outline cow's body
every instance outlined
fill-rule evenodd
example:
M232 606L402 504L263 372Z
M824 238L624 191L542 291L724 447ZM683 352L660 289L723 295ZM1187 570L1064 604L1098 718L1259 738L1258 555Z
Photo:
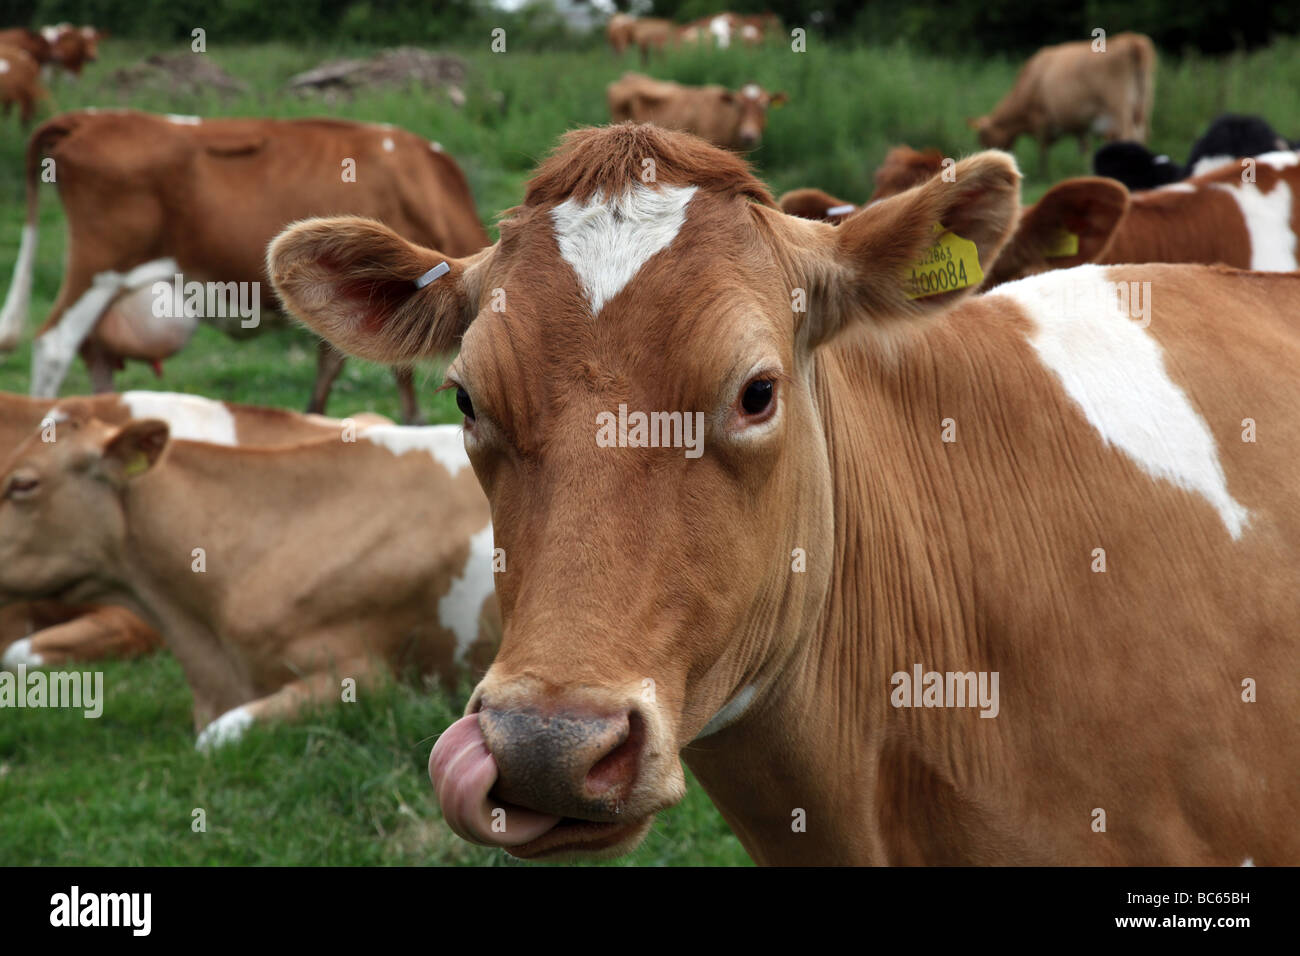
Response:
M41 34L26 28L8 28L0 31L0 46L9 47L17 47L23 50L41 65L50 61L52 57L51 47L47 39Z
M377 424L392 424L381 416L365 413L344 421L272 408L215 401L193 395L133 390L119 395L102 395L79 400L99 421L120 426L135 418L151 417L166 421L175 437L224 445L279 446L332 437L343 438L346 433ZM164 644L158 632L126 608L86 604L72 605L56 600L20 602L0 609L0 651L4 665L52 666L111 657L133 657L148 654ZM56 401L0 393L0 459L6 459L43 426L49 427Z
M983 286L987 290L1001 283L1054 268L1066 268L1090 262L1109 264L1157 262L1219 264L1264 271L1292 271L1298 268L1297 249L1300 230L1300 153L1273 152L1221 165L1204 175L1126 197L1121 187L1102 179L1086 177L1063 181L1022 212L1016 233L1001 251ZM860 208L816 189L800 189L782 196L781 206L788 214L835 223ZM1059 242L1068 231L1079 244L1076 253L1061 253ZM942 160L936 157L929 165L929 176L939 175ZM885 197L908 185L905 178L883 192ZM913 167L919 178L927 174L926 163ZM872 201L884 198L879 187Z
M384 671L437 674L449 683L492 652L498 630L491 574L492 540L488 510L451 425L417 429L374 425L347 442L335 436L283 448L242 448L168 439L164 422L140 418L117 430L87 416L74 399L57 408L65 416L57 442L29 441L11 458L7 469L10 500L0 512L0 593L16 600L56 585L68 601L108 600L129 607L156 627L178 659L193 693L195 726L204 729L200 744L219 743L253 722L288 716L309 701L338 702L345 677L363 686ZM74 525L77 549L50 542L52 527ZM89 456L89 476L69 471L72 462ZM416 491L432 486L440 492L412 507Z
M620 56L624 54L628 47L634 45L636 17L622 13L615 13L606 24L606 38L615 55Z
M1081 151L1087 154L1090 135L1097 134L1106 140L1147 140L1157 56L1148 36L1124 32L1106 40L1105 51L1094 50L1095 41L1074 42L1042 48L1022 68L1011 90L989 115L971 121L984 147L1010 148L1021 134L1029 134L1039 142L1042 162L1046 162L1046 151L1058 137L1077 136Z
M13 284L0 317L0 342L13 347L25 321L35 253L37 190L42 157L48 154L56 162L58 188L68 220L68 265L58 297L38 335L34 356L32 394L52 397L78 348L90 365L96 391L111 389L113 367L125 359L160 361L184 345L199 319L175 305L176 316L154 317L154 282L172 283L177 273L187 282L257 284L271 306L263 262L266 244L282 226L309 215L348 210L389 223L405 236L441 237L467 254L488 241L462 172L439 147L400 129L334 120L279 120L167 117L130 111L82 112L58 115L34 131L27 153L28 215ZM342 363L323 352L311 411L323 411L329 385ZM408 369L403 374L403 416L417 417ZM203 316L233 334L242 334L243 317Z
M611 117L614 122L654 123L665 128L690 132L720 147L738 150L752 148L758 144L764 130L769 106L784 103L785 93L770 94L755 84L748 84L736 92L717 85L693 87L657 80L637 73L628 73L608 86L607 96Z
M686 760L751 854L762 863L1300 863L1300 547L1300 378L1300 277L1193 266L1084 267L1033 277L972 300L950 293L909 299L903 276L927 255L936 222L969 242L986 268L1017 226L1019 175L1010 156L989 152L958 162L953 183L933 180L829 226L782 215L740 161L649 126L575 131L536 175L493 249L454 262L436 293L378 304L371 291L387 274L412 275L443 257L351 218L299 223L271 246L271 271L288 306L337 343L373 358L407 356L464 337L448 376L465 416L465 448L493 507L495 540L512 562L496 583L505 633L493 667L431 753L430 770L447 821L461 835L530 858L627 852L686 790L678 755ZM704 453L635 440L628 410L697 412ZM938 708L933 686L900 693L913 671L930 672L972 675ZM510 313L491 311L492 288L507 288ZM988 704L964 700L979 680L990 691ZM659 170L654 187L639 180L644 157Z
M1110 143L1097 150L1093 158L1093 171L1098 175L1117 179L1131 190L1151 189L1214 171L1241 158L1300 148L1300 143L1292 144L1261 117L1232 114L1224 114L1217 117L1192 146L1186 165L1180 165L1165 155L1156 155L1139 143L1124 141Z
M20 121L25 125L30 123L34 115L37 103L48 95L40 81L40 69L38 61L23 49L0 42L0 110L6 118L14 106L18 107Z

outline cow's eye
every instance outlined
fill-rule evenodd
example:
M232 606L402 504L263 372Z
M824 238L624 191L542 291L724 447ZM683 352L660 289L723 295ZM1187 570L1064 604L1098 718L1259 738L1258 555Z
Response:
M740 404L745 414L749 416L760 416L766 413L772 405L775 392L775 381L771 379L755 379L747 384L742 392Z
M456 403L459 410L464 414L466 418L472 421L475 419L475 415L473 405L467 392L463 387L457 386L456 395Z
M16 474L11 477L4 491L4 497L12 499L19 499L29 497L39 488L39 479L31 475Z

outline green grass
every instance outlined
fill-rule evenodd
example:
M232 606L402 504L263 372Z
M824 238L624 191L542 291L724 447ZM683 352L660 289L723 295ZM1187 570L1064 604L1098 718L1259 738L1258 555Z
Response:
M163 654L151 660L105 665L106 710L98 722L60 711L6 711L0 718L0 864L504 864L508 857L457 841L440 823L424 767L432 737L460 711L465 697L397 685L288 725L255 729L244 742L209 759L194 753L189 695L175 661ZM604 85L638 63L616 61L604 50L576 53L460 51L472 69L465 109L457 110L414 91L368 93L332 108L281 93L286 78L331 56L369 51L281 46L212 47L209 56L252 88L249 94L226 100L149 94L124 103L105 82L111 72L156 50L109 41L80 84L55 84L59 107L130 105L142 109L210 115L332 115L400 125L441 143L463 165L485 221L518 202L530 171L566 128L606 121ZM977 149L964 118L986 112L1009 86L1018 64L999 56L946 62L898 47L827 48L815 39L806 55L784 50L684 51L651 65L652 74L685 82L759 83L791 93L791 105L772 113L765 142L751 159L775 193L810 184L855 201L871 193L871 173L889 146L903 142L960 157ZM1180 160L1211 118L1223 110L1261 113L1290 135L1300 134L1300 42L1288 40L1256 53L1219 60L1164 58L1159 76L1151 146ZM202 328L188 349L167 363L163 380L136 363L118 376L118 388L163 388L288 408L303 407L314 373L315 339L297 327L280 327L239 343ZM683 805L663 815L631 864L744 864L748 859L696 783ZM0 286L7 288L22 221L22 132L13 118L0 122ZM396 416L396 394L387 369L352 360L334 390L330 412L341 415L366 409ZM61 211L50 189L43 192L32 327L46 314L58 289L64 249ZM1017 150L1031 201L1054 181L1089 169L1072 141L1058 143L1044 172L1037 168L1037 146L1024 139ZM442 370L430 364L419 375L421 401L430 422L457 420L450 394L433 395ZM0 361L0 391L27 392L31 344ZM65 381L64 395L86 392L89 379L79 362ZM191 832L191 812L201 806L207 813L207 833Z

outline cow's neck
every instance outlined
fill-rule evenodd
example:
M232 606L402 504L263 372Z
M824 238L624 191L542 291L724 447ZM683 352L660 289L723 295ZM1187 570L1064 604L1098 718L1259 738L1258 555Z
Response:
M963 801L948 781L967 779L980 754L962 752L952 740L927 737L940 722L919 720L916 713L890 706L891 674L920 664L926 670L960 660L978 668L982 659L966 567L952 556L970 556L961 509L981 489L958 487L941 438L943 407L932 376L944 358L920 338L904 350L838 348L818 360L817 390L834 482L834 554L831 584L819 624L800 639L799 650L742 720L687 752L690 764L753 857L761 863L882 863L933 858L935 852L961 852L935 846L923 829ZM894 815L900 803L920 800L929 807L908 806L902 819ZM937 352L955 347L950 335Z

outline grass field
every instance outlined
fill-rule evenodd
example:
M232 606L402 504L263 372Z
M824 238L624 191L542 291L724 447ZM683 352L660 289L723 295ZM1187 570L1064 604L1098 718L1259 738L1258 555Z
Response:
M188 693L176 662L163 654L151 660L104 666L107 703L99 721L60 711L6 711L0 718L0 864L504 864L507 856L463 844L441 826L424 769L433 734L459 713L466 697L398 685L285 727L257 728L240 744L208 759L194 753ZM468 101L461 111L412 91L364 94L332 109L280 93L287 77L336 55L368 51L276 46L210 48L209 56L252 88L248 95L222 101L155 94L124 102L105 81L112 71L156 50L109 41L80 84L56 83L59 108L120 105L201 115L330 115L397 124L440 142L465 168L485 221L518 202L530 170L566 128L605 121L604 85L635 62L617 63L604 49L575 54L489 53L486 38L481 50L457 50L471 65ZM959 157L977 148L964 119L987 111L1011 83L1017 64L995 54L981 60L939 61L898 47L826 48L813 38L805 55L783 49L683 52L654 65L652 73L686 82L760 83L790 93L791 105L772 114L764 144L751 159L775 192L811 184L856 201L871 192L871 173L887 148L900 141ZM1300 42L1290 40L1253 54L1220 60L1166 58L1159 73L1152 145L1180 160L1213 115L1224 110L1260 113L1292 136L1300 130ZM204 328L158 381L147 367L134 364L118 377L118 388L159 388L289 408L303 407L315 369L314 338L286 326L238 344ZM630 864L746 864L747 856L694 782L684 805L665 815ZM22 131L12 119L0 123L0 282L7 288L22 224ZM329 412L340 415L367 409L397 415L396 396L388 370L353 360L335 388ZM59 206L49 189L43 195L32 326L48 311L60 281L64 241ZM1023 140L1017 156L1027 175L1025 198L1033 200L1054 180L1088 171L1072 140L1057 145L1046 171L1037 170L1037 147ZM421 403L430 422L458 420L450 394L434 395L442 369L429 365L419 375ZM0 362L0 390L26 393L31 359L29 342ZM79 363L65 381L64 394L86 392L89 378ZM206 833L190 829L196 807L206 811Z

